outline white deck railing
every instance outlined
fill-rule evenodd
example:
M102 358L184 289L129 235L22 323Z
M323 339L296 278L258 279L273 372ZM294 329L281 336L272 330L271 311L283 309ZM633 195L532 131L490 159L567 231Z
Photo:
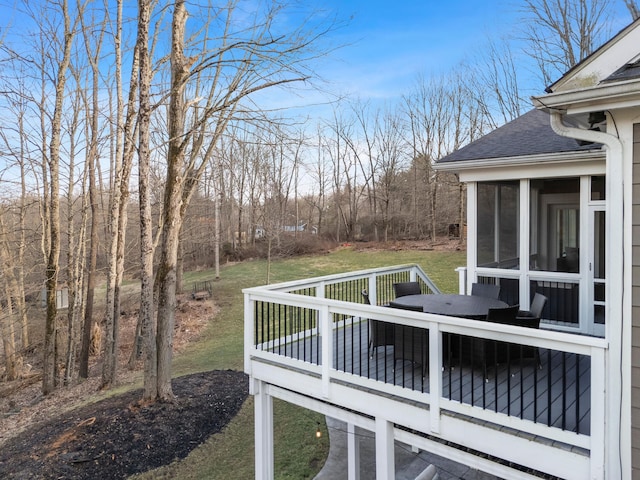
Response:
M603 339L574 335L394 309L378 306L392 300L391 284L395 281L418 280L426 291L438 293L438 289L417 265L409 265L348 273L254 288L245 289L245 370L251 376L256 375L255 367L259 364L260 379L341 406L341 399L334 396L332 386L337 382L359 391L365 391L427 405L428 421L404 426L460 444L461 438L450 437L441 427L444 415L456 415L512 432L521 439L525 436L535 442L539 439L548 444L562 443L562 452L571 457L555 474L569 474L568 478L600 471L604 460L600 446L604 437L605 373L605 354L608 343ZM568 430L529 419L471 405L462 401L449 399L444 390L443 333L494 340L536 347L544 351L586 358L588 366L588 379L580 388L588 393L579 401L588 402L588 433ZM369 373L363 375L337 367L336 358L351 354L350 349L362 349L362 341L336 345L336 338L355 337L355 327L366 319L373 319L391 323L428 329L429 336L427 385L422 388L409 388L403 383L384 381ZM527 464L526 456L511 452L502 458ZM364 305L359 295L360 289L368 289L372 305ZM389 411L389 420L402 425L402 416ZM481 438L478 444L464 443L484 452ZM313 378L307 382L300 382L300 372ZM282 369L295 371L297 375L282 375ZM371 415L367 405L362 405L362 413ZM496 454L495 446L487 446L489 454ZM571 450L583 450L579 455L568 455ZM587 458L586 465L579 460L580 455ZM539 459L532 458L533 465L540 464ZM300 345L310 349L301 353ZM353 408L353 402L349 401L348 408Z

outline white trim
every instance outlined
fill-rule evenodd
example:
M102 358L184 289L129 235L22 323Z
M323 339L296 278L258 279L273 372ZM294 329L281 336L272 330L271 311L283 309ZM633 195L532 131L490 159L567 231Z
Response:
M267 384L253 379L255 425L254 426L255 452L255 480L273 480L274 476L274 453L273 430L273 403L272 398L267 391Z
M523 465L529 465L534 468L552 464L555 469L555 474L563 478L581 480L588 477L590 466L589 458L578 452L571 450L554 448L553 442L534 442L531 437L511 435L508 429L487 429L480 423L472 423L451 415L445 415L442 420L446 438L458 444L472 448L477 447L477 442L490 449L492 454L498 457L506 457ZM538 478L492 461L409 432L403 429L395 428L392 435L397 440L502 478L525 480L532 480ZM269 384L267 391L271 396L356 426L371 432L376 432L376 421L355 412L363 409L352 410L344 409L311 397ZM387 405L388 399L377 397L371 397L369 393L359 393L359 400L369 406L381 401L376 418L384 419L393 425L394 418L402 418L406 421L395 422L423 432L425 427L420 420L424 418L424 412L419 406L407 405L400 409ZM347 389L345 394L353 398L353 392L340 385L339 389ZM505 450L505 440L510 446Z
M249 347L249 369L252 373L252 394L271 393L273 388L291 389L302 395L387 422L452 441L479 451L509 447L501 456L509 461L519 457L525 447L541 456L547 456L542 464L538 464L538 457L526 457L526 465L568 478L581 478L577 474L591 471L589 456L582 451L567 453L568 445L584 449L601 440L529 421L451 401L442 396L441 371L441 344L439 332L448 332L585 355L592 357L591 384L595 386L591 393L599 398L592 402L609 405L602 383L610 380L604 376L608 345L607 339L579 336L544 330L539 330L387 308L374 305L367 305L287 292L279 284L261 288L247 289L244 293L249 302L262 301L283 305L292 305L320 312L321 324L323 361L317 365L261 350L253 345ZM430 394L333 369L333 355L323 353L333 351L332 319L335 314L359 319L363 317L405 325L427 327L430 331ZM612 433L603 425L593 426L593 422L603 422L604 413L600 416L592 414L591 423L595 432ZM310 285L324 285L316 279L296 282L294 291ZM469 435L470 425L486 433L472 439ZM256 421L263 425L265 414L259 410ZM495 445L486 446L486 435L494 437ZM371 271L358 273L371 282ZM397 266L378 271L382 276L387 271L397 271ZM467 417L451 419L457 412ZM558 273L557 278L577 276ZM416 276L425 274L417 266ZM492 427L484 426L481 421L491 422ZM566 444L559 449L554 441ZM344 274L345 282L352 278L349 274ZM477 425L467 416L480 421ZM521 273L505 270L516 276ZM261 453L262 465L266 455ZM262 440L262 448L269 443Z
M605 161L605 156L600 152L590 158L581 157L583 161L574 160L570 161L560 161L553 163L548 163L545 161L541 161L535 164L519 165L497 165L491 168L482 168L478 167L474 168L467 167L458 169L460 181L464 182L477 181L518 180L524 178L533 179L558 177L565 177L585 175L604 175L606 170Z
M483 158L471 160L463 160L443 162L434 162L433 169L441 171L449 171L455 173L470 170L495 170L501 168L506 168L507 170L529 168L539 171L543 169L553 168L559 165L576 163L581 164L601 161L605 161L605 153L600 146L589 150L531 155L501 157L499 158ZM540 172L541 177L545 176Z
M624 233L620 226L625 227L624 211L631 211L631 204L625 209L625 193L629 187L625 181L623 166L625 160L623 145L620 139L612 134L568 127L562 122L562 115L558 112L551 112L551 126L559 135L602 143L607 146L606 177L607 206L606 211L607 252L606 275L607 280L605 297L608 301L605 308L608 321L605 327L606 337L610 342L607 365L608 369L605 375L607 398L605 421L607 425L607 434L605 454L606 474L607 478L627 478L630 473L630 466L623 468L620 461L622 447L620 435L622 424L622 415L619 404L623 394L623 388L620 373L622 369L624 326L624 313L623 302L625 298L624 291L624 278L629 274L623 260L626 247ZM611 116L608 112L608 125L613 123Z
M519 187L520 200L519 215L519 252L520 262L519 269L520 273L518 277L519 283L519 302L521 310L528 310L530 306L529 303L529 289L528 272L530 268L530 229L531 221L523 221L522 214L524 211L527 219L530 215L530 179L521 179Z
M348 480L360 480L360 440L355 429L358 428L352 423L347 423L347 451L348 463L347 467L348 475Z
M516 480L535 480L539 478L477 456L409 432L405 430L395 429L394 434L395 439L404 443L466 465L481 471L505 478ZM370 432L375 432L375 424L374 420L306 396L288 390L273 386L269 386L268 390L269 394L276 398L325 415ZM519 443L529 445L532 443L525 439L515 439ZM544 453L540 452L542 458L548 457L550 452L546 451ZM541 448L548 451L549 444ZM460 420L452 419L448 421L455 423ZM538 450L537 446L533 446L534 450Z
M583 89L548 94L543 96L532 97L533 102L536 107L541 109L558 108L569 114L575 114L588 113L596 109L603 110L617 109L638 106L640 99L640 80L635 79L612 83L606 83Z
M376 469L376 479L391 479L395 478L395 471L394 426L392 423L381 417L376 417L375 422L376 427L375 432Z
M477 182L471 182L467 184L467 231L468 239L477 239L477 208L478 202L477 197L478 187ZM471 292L471 286L477 279L477 242L475 241L467 241L467 262L466 285L465 292Z

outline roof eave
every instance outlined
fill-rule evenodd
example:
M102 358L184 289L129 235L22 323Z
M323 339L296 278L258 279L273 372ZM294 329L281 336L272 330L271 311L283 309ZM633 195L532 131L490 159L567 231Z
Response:
M539 164L565 162L563 163L582 162L586 160L595 160L604 158L605 154L601 147L596 149L567 152L560 152L525 156L511 157L491 158L468 160L462 160L432 164L435 170L453 173L462 171L509 167L516 167L539 166Z
M640 79L632 79L611 84L601 84L593 87L532 97L533 104L536 108L544 110L561 110L570 114L575 114L591 112L596 108L602 110L615 108L636 106L640 105Z

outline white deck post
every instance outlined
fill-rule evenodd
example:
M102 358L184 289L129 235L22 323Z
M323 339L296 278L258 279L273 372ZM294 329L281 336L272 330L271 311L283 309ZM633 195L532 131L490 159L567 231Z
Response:
M607 451L606 438L607 434L606 421L606 409L607 407L605 398L606 386L606 366L605 355L603 351L599 349L593 349L591 356L591 420L590 424L591 450L590 456L591 462L591 479L601 479L606 478L605 471L606 455Z
M440 433L440 400L442 393L442 377L441 373L443 366L442 357L443 348L442 335L437 322L429 322L429 375L430 393L429 397L430 411L429 409L430 418L431 432L436 433Z
M376 417L375 447L376 457L376 480L390 480L395 478L394 438L393 431L394 427L392 423L383 418Z
M266 383L259 381L255 381L254 386L254 402L255 428L254 432L255 442L255 480L273 480L274 476L274 457L273 434L273 401L271 396L266 393Z
M356 426L351 423L347 423L347 440L348 462L348 480L360 480L360 442L356 432Z
M320 334L322 338L321 348L322 362L321 368L322 374L322 394L324 398L329 398L330 394L330 386L332 362L333 342L333 332L332 328L331 315L327 306L321 306L318 311L318 317L320 324Z
M376 283L377 275L373 274L369 276L368 281L368 288L369 298L372 305L377 305L377 281Z
M467 268L465 267L457 267L454 271L458 272L459 288L459 294L464 295L466 294L467 290Z

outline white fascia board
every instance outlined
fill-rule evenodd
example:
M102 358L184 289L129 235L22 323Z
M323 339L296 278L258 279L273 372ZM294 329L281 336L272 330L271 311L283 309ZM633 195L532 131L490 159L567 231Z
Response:
M502 180L528 178L545 178L557 176L582 175L603 175L605 171L605 152L600 149L588 152L576 152L549 154L521 157L511 157L453 162L433 165L436 170L457 173L461 182L492 180Z
M640 79L634 79L610 84L603 84L589 88L555 93L532 97L533 105L539 109L549 109L560 110L569 114L587 113L596 110L609 110L624 107L631 107L640 105Z

